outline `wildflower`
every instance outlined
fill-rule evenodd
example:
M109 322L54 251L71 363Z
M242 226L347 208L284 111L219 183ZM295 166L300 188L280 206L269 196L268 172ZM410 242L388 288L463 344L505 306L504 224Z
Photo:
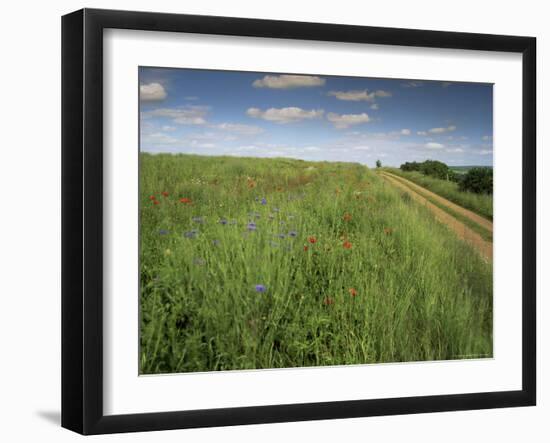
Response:
M343 220L347 222L352 220L352 215L348 213L345 213L343 217Z
M325 299L324 297L323 303L326 307L327 306L334 304L334 299L330 297L326 297Z
M164 190L161 194L162 196L167 197L169 196L169 193L165 191Z
M228 222L227 219L223 218L221 219L220 219L219 223L223 225L227 225Z
M192 230L190 231L184 232L183 236L186 238L196 238L198 231L196 230Z
M170 232L169 231L164 229L160 229L159 232L160 235L166 235Z
M260 203L263 205L266 205L267 203L267 202L266 198L262 198Z
M288 233L289 237L295 238L296 237L297 237L298 234L297 231L291 231Z
M348 288L350 289L348 290L351 296L354 297L358 294L356 289L352 288Z
M345 241L343 244L343 248L346 249L351 249L352 247L352 243L348 241Z
M309 248L308 247L307 245L304 245L303 250L307 252Z
M192 202L192 200L188 198L180 198L180 200L179 201L184 204L191 204Z
M157 200L154 200L152 203L155 205L157 205L161 203Z
M156 197L153 195L152 195L148 198L151 200L156 200Z
M166 249L164 252L165 257L166 256L168 256L172 255L172 253L170 249Z
M195 257L193 261L194 264L199 266L203 266L206 262L205 260L199 257Z
M256 284L255 287L255 291L259 293L263 293L266 292L266 287L262 284Z
M253 189L256 185L256 184L252 178L251 180L250 176L247 180L247 185L249 189Z
M197 223L201 223L200 224L204 223L204 218L202 217L193 217L192 220L193 221Z
M255 223L253 222L251 222L247 224L247 230L250 231L255 231L257 227Z
M308 242L312 244L316 243L317 241L316 237L312 236L308 237Z

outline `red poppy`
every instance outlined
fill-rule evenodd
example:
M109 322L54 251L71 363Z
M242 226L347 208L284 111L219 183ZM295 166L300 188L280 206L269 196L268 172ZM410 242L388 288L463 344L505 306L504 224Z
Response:
M308 242L312 244L316 243L317 241L316 237L312 236L308 237Z
M188 198L182 198L181 197L180 202L186 204L191 204L192 202L192 200Z
M309 249L307 245L306 244L303 248L304 251L308 251L308 249Z
M154 200L151 202L155 205L158 205L159 203L159 201L158 200Z
M345 241L343 244L343 248L346 249L351 249L352 247L352 243L348 241Z
M330 305L334 304L334 299L330 297L326 297L323 301L323 304L327 306Z
M357 294L357 290L353 288L351 288L350 287L349 292L352 297L355 297Z
M165 191L164 190L161 194L165 197L168 197L169 195L169 193Z
M152 195L148 198L151 200L155 200L157 198L153 195Z
M345 213L343 217L343 220L346 221L346 222L351 220L352 219L352 215L348 213Z

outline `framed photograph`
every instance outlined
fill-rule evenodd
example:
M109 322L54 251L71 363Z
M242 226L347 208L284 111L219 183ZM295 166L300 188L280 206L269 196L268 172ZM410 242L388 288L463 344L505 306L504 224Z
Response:
M535 78L536 43L535 38L236 18L83 9L62 17L62 271L62 426L83 434L94 434L536 405L535 308L536 211Z

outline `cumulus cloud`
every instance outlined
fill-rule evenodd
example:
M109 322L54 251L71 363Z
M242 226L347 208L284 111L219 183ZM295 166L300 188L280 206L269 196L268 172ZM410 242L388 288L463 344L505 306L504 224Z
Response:
M270 108L264 111L258 108L249 108L246 112L247 115L254 118L260 118L264 120L276 123L283 124L313 119L321 118L325 112L321 109L315 110L307 110L297 107L286 107L284 108Z
M424 145L425 148L435 150L443 149L445 146L442 144L434 142L429 142Z
M423 82L419 81L407 81L409 82L402 83L401 86L405 88L414 88L423 86Z
M328 96L333 96L340 100L349 101L374 101L378 97L391 97L391 92L382 90L379 90L370 92L366 89L364 90L336 91L332 91L328 92Z
M417 131L417 135L422 136L426 136L429 134L425 131Z
M343 129L353 125L366 123L370 121L369 115L365 113L357 114L345 114L327 113L327 119L334 124L335 127L339 129Z
M289 89L303 87L313 87L325 85L325 79L316 76L300 75L277 75L279 76L265 75L262 79L258 79L253 82L253 86L257 88L285 89Z
M438 127L429 129L428 132L431 134L440 134L448 132L451 132L456 130L456 126L452 125L451 125L447 127Z
M152 110L143 112L143 117L161 117L170 119L174 123L186 125L202 125L206 123L205 117L208 110L208 107L196 106L184 106L186 107L170 108L159 108Z
M374 110L378 110L379 109L379 105L376 103L375 103L371 105L370 108L370 109Z
M162 84L155 82L147 84L140 84L140 101L159 101L163 100L168 96Z
M214 126L214 128L242 135L256 135L262 133L263 129L257 126L251 125L231 123L222 123Z
M483 149L477 152L481 155L489 155L493 153L493 150L489 149Z
M410 129L402 129L400 132L401 135L410 135L411 133Z

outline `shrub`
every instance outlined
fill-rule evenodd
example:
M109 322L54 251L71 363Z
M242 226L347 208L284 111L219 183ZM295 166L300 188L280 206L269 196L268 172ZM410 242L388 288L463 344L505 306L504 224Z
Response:
M461 191L468 191L480 194L493 194L493 172L492 168L484 167L471 168L465 175L464 178L459 185Z

